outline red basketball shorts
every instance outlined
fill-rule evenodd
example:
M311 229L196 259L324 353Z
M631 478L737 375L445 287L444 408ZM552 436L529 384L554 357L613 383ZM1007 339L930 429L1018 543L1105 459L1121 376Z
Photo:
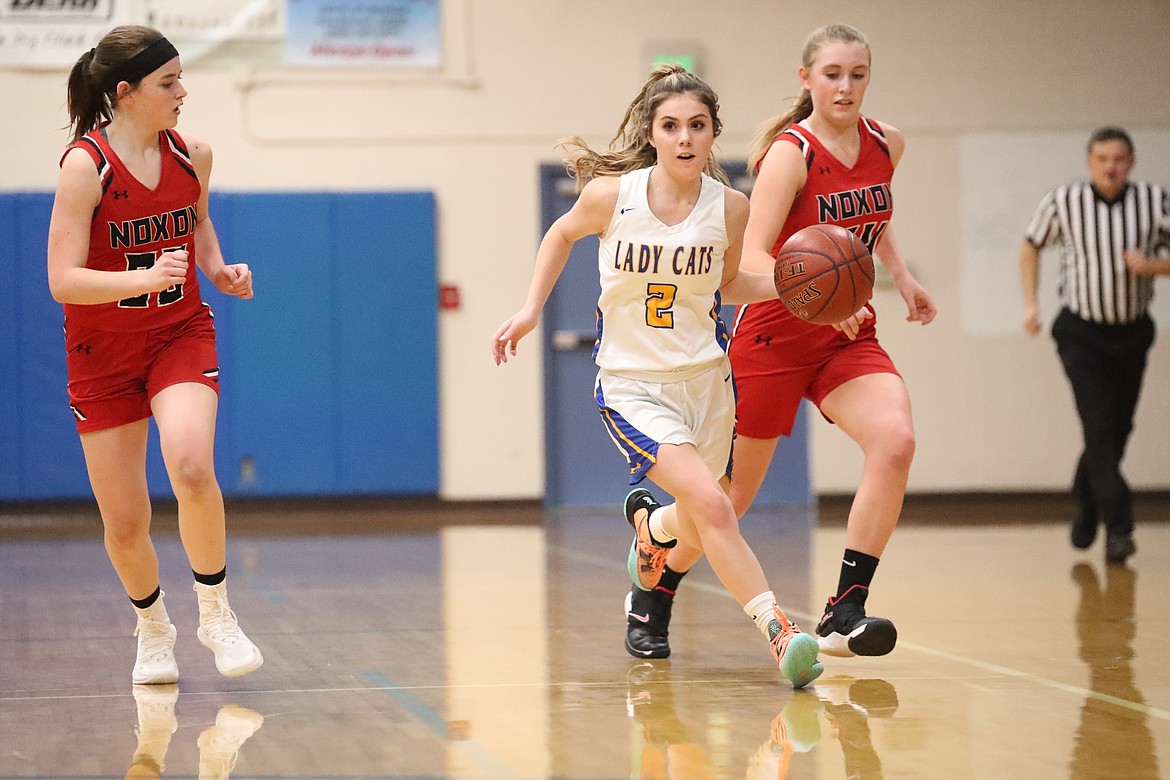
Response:
M204 305L193 317L174 325L142 332L110 332L66 324L66 339L69 401L80 434L112 428L151 417L150 401L158 392L172 385L190 382L203 384L219 392L219 372L214 327L210 308Z
M818 406L829 393L849 380L868 374L881 373L898 374L893 362L877 340L874 320L870 318L853 341L830 326L816 325L800 322L798 326L736 330L729 349L738 393L736 430L738 435L759 439L770 439L791 435L801 400L806 398Z

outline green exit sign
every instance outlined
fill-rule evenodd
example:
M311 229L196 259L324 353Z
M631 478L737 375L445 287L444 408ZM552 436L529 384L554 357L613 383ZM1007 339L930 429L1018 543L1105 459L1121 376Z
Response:
M653 56L651 69L655 69L664 64L677 64L681 66L691 73L696 73L695 68L695 57L691 54L657 54Z

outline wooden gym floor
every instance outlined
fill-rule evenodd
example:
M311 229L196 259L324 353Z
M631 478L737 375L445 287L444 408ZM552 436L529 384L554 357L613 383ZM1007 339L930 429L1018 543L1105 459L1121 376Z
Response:
M774 670L764 641L703 563L683 582L675 609L671 660L639 663L622 649L629 527L614 511L546 513L534 504L450 504L392 501L254 502L229 505L229 593L242 625L265 653L265 667L245 678L223 679L198 641L191 580L167 504L156 509L155 533L169 610L179 630L180 685L132 689L133 614L105 556L95 508L86 505L0 507L0 778L198 777L203 778L802 778L1160 778L1170 774L1170 499L1142 497L1136 553L1127 566L1105 566L1100 542L1085 553L1069 547L1060 496L912 497L875 580L870 611L894 618L901 636L896 651L885 658L825 659L825 676L798 693ZM786 610L810 631L836 578L847 502L825 498L817 509L753 511L743 526Z

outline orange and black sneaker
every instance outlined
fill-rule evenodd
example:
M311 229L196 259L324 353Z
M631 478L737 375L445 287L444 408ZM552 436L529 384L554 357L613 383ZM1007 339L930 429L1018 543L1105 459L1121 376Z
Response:
M661 545L650 535L649 522L650 514L661 506L645 488L636 488L627 495L624 505L626 519L634 529L635 535L628 558L628 571L634 585L643 591L651 591L657 585L666 564L666 558L670 549L677 545L677 539Z
M824 672L824 665L818 661L819 646L816 639L810 635L803 632L783 614L777 605L773 605L774 616L769 625L770 643L772 654L782 674L793 683L794 688L803 688L812 682Z

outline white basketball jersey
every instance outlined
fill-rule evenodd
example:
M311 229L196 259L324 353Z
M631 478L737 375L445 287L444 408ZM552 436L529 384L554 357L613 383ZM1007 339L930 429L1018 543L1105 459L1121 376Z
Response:
M681 370L707 364L726 355L727 334L719 315L719 287L722 279L724 254L728 245L725 221L724 185L703 174L700 195L690 215L677 225L665 226L650 210L647 193L651 167L623 174L613 217L599 244L600 295L597 314L597 334L594 358L599 367L619 374L677 373Z

